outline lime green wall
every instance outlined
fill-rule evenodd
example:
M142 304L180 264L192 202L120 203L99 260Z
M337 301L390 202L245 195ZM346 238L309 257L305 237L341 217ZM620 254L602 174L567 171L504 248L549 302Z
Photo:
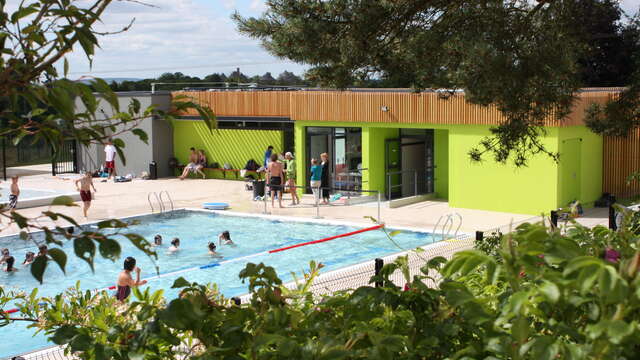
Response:
M448 199L449 193L449 130L434 130L434 176L435 180L434 189L437 197L441 199Z
M367 190L372 190L385 191L385 140L399 137L399 129L393 128L363 127L362 137L363 161L363 168L369 169L363 173L363 188Z
M473 125L456 125L450 127L449 135L449 202L450 206L455 207L490 210L527 214L538 214L549 211L557 207L558 180L558 171L557 164L551 159L543 155L534 156L529 161L527 167L517 168L510 164L500 164L489 158L480 163L475 163L471 161L468 155L469 150L478 145L482 138L490 134L489 126ZM547 135L540 140L549 151L558 151L557 128L547 128Z
M583 126L574 126L559 129L560 156L559 165L561 174L558 179L559 198L558 207L566 206L568 202L574 200L574 194L578 194L578 200L586 206L592 206L594 201L598 199L602 193L602 184L603 142L602 137L593 133ZM575 168L579 168L579 179L573 180L572 173ZM576 147L578 151L572 151L571 147Z
M439 198L448 199L450 206L455 207L537 215L565 205L571 186L580 186L580 201L588 205L600 196L602 184L602 139L584 127L547 128L547 134L540 140L549 151L563 153L562 140L583 138L579 152L569 157L580 158L579 175L573 183L569 184L571 170L564 168L547 156L540 154L529 159L528 167L517 168L510 164L498 164L489 157L480 163L473 163L467 153L489 134L489 126L475 125L395 124L391 123L379 124L346 122L296 121L296 151L299 157L304 156L304 126L361 127L363 132L363 167L369 169L363 177L365 189L384 190L384 139L398 136L398 128L434 128L435 176L435 190ZM302 168L299 172L299 182L306 177Z
M248 130L222 129L210 131L203 121L193 120L179 120L174 123L174 149L176 158L183 164L188 162L189 148L204 149L210 163L217 162L222 166L226 163L230 163L234 169L242 169L250 158L262 164L265 151L268 145L273 145L276 151L282 151L283 145L283 131L269 130ZM211 177L223 177L219 171L209 171L207 175Z

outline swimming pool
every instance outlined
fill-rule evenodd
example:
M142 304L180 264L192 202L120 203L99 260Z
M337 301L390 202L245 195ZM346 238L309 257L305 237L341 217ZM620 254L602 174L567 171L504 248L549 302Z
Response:
M63 195L70 196L75 201L80 200L79 193L75 191L42 189L20 188L20 192L18 204L18 208L26 208L46 205L50 205L53 199ZM8 203L10 192L9 186L0 187L0 203Z
M326 265L325 272L433 242L431 234L423 232L403 232L393 238L400 248L388 241L380 231L371 231L323 243L300 247L278 253L265 254L245 259L244 257L277 248L346 233L359 229L355 226L333 225L317 222L285 221L253 216L235 216L199 211L178 210L172 213L171 217L151 215L134 218L141 223L133 226L129 230L151 239L157 234L163 235L164 244L159 250L158 264L161 274L218 262L225 262L218 266L150 280L148 286L155 289L163 288L168 299L176 297L178 289L171 289L174 280L181 276L190 281L217 283L222 293L229 297L247 293L247 285L240 282L238 275L247 262L264 263L275 268L283 281L291 280L290 272L298 272L308 268L309 260L316 260ZM98 272L93 274L85 262L72 255L72 247L70 243L64 247L69 254L66 277L54 263L47 268L43 285L39 285L26 268L12 274L0 273L0 284L11 289L28 291L39 286L39 296L52 296L75 284L79 279L83 288L91 289L107 287L113 285L122 267L121 260L116 263L96 256L95 265ZM11 356L51 345L43 335L32 337L33 331L27 329L25 324L20 323L0 328L0 338L13 340L0 342L0 357ZM150 259L125 240L122 244L122 259L127 256L136 256L143 278L154 276L154 268ZM0 238L0 248L9 247L20 264L26 251L33 251L37 248L15 236ZM223 246L219 251L223 257L220 261L208 256L207 243L217 239L217 235L227 229L237 246ZM181 250L174 254L167 254L168 244L173 237L181 238Z

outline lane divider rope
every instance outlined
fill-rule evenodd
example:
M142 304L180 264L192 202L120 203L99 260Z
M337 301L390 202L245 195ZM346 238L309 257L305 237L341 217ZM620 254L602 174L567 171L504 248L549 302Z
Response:
M183 269L150 277L142 280L150 281L195 270L208 269L226 264L240 261L255 257L284 251L308 245L321 243L340 238L351 236L365 232L383 228L383 224L370 227L343 234L333 236L317 240L310 241L302 243L280 248L231 259L199 266ZM115 285L93 290L97 292L108 290L114 290L118 287ZM10 314L18 312L19 308L14 308L3 312ZM40 307L46 303L39 303Z

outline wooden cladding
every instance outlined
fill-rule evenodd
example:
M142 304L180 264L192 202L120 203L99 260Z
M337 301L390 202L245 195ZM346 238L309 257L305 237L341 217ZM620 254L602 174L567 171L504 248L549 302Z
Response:
M634 172L640 171L640 129L635 129L626 137L604 137L603 164L603 191L611 193L620 198L628 198L640 194L640 184L636 180L629 185L626 182L627 177Z
M209 106L217 116L260 116L289 117L290 113L290 93L282 91L252 91L206 92L175 92L171 95L187 95L200 104ZM190 110L186 115L198 115L196 111Z
M446 98L434 92L413 93L409 92L331 91L216 91L214 92L182 92L173 94L185 94L202 104L210 106L217 116L275 116L288 117L294 120L304 120L338 122L391 123L406 124L428 124L497 125L506 120L495 106L484 107L467 103L463 93L456 93ZM546 126L565 126L582 125L585 111L591 103L603 103L616 92L607 90L580 92L574 106L574 111L565 119L559 121L553 117L544 122ZM184 115L198 115L194 111Z

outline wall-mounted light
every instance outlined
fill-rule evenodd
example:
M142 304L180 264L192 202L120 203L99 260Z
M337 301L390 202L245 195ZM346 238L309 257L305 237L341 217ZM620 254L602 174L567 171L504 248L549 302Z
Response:
M389 107L385 106L382 106L381 109L381 111L386 112L390 111L389 110Z

